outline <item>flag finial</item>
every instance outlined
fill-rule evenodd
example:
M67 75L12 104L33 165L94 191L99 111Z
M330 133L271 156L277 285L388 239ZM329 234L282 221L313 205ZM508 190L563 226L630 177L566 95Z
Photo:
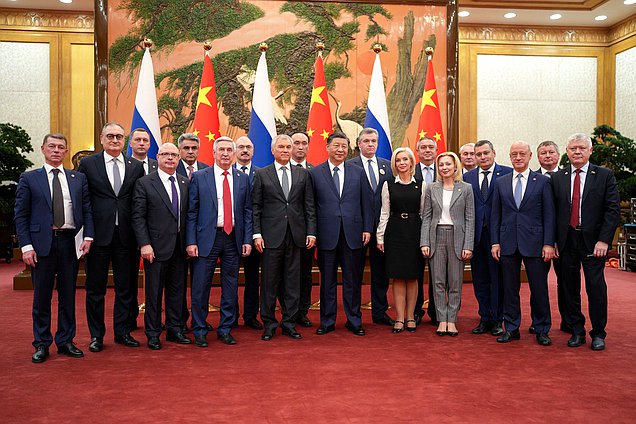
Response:
M377 54L379 54L383 49L381 44L377 43L372 46L372 50Z
M263 42L259 44L259 50L262 52L266 52L268 49L268 44Z
M425 54L430 57L432 57L434 53L434 49L431 47L427 47L425 50Z
M143 47L146 48L150 48L152 47L154 43L153 42L150 38L146 37L144 37L142 44Z
M323 42L317 42L315 46L317 51L322 52L324 50L325 46Z
M212 47L212 42L211 40L207 40L203 43L203 47L206 52L210 51Z

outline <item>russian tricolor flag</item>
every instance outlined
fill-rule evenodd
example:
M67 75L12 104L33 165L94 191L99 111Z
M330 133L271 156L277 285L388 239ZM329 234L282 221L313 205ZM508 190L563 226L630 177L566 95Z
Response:
M162 145L154 79L154 73L152 61L149 48L146 48L141 64L131 126L131 131L138 128L142 128L146 130L150 136L150 145L148 151L148 158L155 159L160 145ZM128 156L132 156L132 150L129 144L127 151Z
M383 79L379 54L376 53L371 79L371 81L367 103L367 107L364 125L365 129L369 127L377 130L379 134L378 145L376 153L377 156L390 160L392 155L392 146L391 142L389 124Z
M257 67L253 92L251 117L248 136L254 145L253 163L259 167L263 167L273 163L274 159L271 150L271 143L273 139L277 134L274 118L270 84L268 75L265 51L262 51Z

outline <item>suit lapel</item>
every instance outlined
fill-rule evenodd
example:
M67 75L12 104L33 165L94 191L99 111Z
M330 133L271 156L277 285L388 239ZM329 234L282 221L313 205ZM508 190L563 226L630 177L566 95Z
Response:
M270 180L274 187L276 187L276 192L279 196L281 199L285 200L284 193L283 194L281 183L279 182L275 165L272 164L272 165L265 168L265 172ZM292 177L292 185L294 180ZM293 186L290 186L290 194L291 192L291 187Z
M73 207L73 211L75 212L75 205L81 205L81 200L77 199L77 195L78 191L81 192L81 190L77 190L78 186L77 185L77 180L75 174L68 170L64 169L68 186L70 196ZM77 222L77 217L74 216L75 221Z
M172 204L169 197L167 192L163 183L159 177L158 173L152 173L149 178L151 179L151 183L154 188L158 193L165 205L172 214L176 218L172 209Z
M212 201L213 205L215 205L217 212L219 208L218 201L218 195L217 193L215 180L214 169L215 168L211 167L210 170L205 172L205 180L208 185L209 185L209 189L212 196Z
M453 192L450 204L450 210L454 204L461 196L461 192L462 190L461 185L456 182L455 182L453 190Z
M585 178L585 183L583 193L581 200L582 205L585 201L591 189L593 184L595 183L596 175L596 169L597 167L591 164L588 167L588 173Z
M125 186L132 184L132 173L134 168L134 164L132 159L124 155L125 173L124 177L120 191L124 190ZM143 169L143 165L140 164Z
M537 186L537 175L536 173L531 171L528 176L528 179L525 192L520 205L518 209L520 210L525 204L527 202L526 199L530 198L532 195Z
M111 184L106 171L106 167L104 153L103 151L100 155L100 159L96 161L97 163L96 165L97 171L100 177L100 180L105 181L105 182L114 198L115 197L116 197L114 190Z
M437 202L440 206L443 206L443 184L437 184L431 183L432 194L435 198Z
M233 215L235 223L237 223L236 216L236 211L238 210L237 201L238 196L239 192L239 186L240 182L241 174L239 171L235 170L231 170L232 173L233 171L233 188L232 195L233 193L232 203ZM248 179L249 181L249 177L248 175Z
M52 205L51 192L48 181L48 177L46 171L46 170L43 166L38 172L38 176L37 180L43 193L45 194L45 198L48 206L52 211Z
M337 197L340 198L338 191L333 180L333 177L331 173L330 167L328 162L325 162L323 166L323 175L326 180L327 184L332 190Z

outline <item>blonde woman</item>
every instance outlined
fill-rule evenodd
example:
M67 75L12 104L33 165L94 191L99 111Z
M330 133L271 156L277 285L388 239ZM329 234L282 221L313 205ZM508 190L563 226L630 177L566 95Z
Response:
M382 188L382 204L380 218L376 236L379 250L385 252L386 276L392 280L393 286L393 293L396 311L396 320L392 332L399 333L405 329L413 333L416 329L416 323L414 317L414 310L417 297L417 278L420 272L419 248L421 221L426 183L417 183L414 176L416 162L413 152L408 148L398 148L393 153L391 164L392 170L395 177L385 182Z
M421 251L424 256L430 258L429 264L432 275L434 299L439 325L436 334L455 336L459 334L456 325L458 312L460 307L464 264L472 255L474 241L474 201L472 187L461 180L461 167L459 159L454 152L445 152L438 155L436 161L437 181L429 185L425 195L425 206L423 214L421 232Z

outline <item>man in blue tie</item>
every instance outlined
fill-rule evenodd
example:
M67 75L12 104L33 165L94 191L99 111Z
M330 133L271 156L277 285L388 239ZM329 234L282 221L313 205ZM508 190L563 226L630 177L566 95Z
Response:
M491 220L491 251L493 258L501 263L503 274L504 301L503 312L505 331L496 341L506 343L520 338L521 307L519 298L521 265L523 261L528 278L531 294L530 298L532 325L536 333L537 342L543 346L549 346L551 342L548 333L551 327L551 319L547 277L551 260L555 255L555 214L553 194L549 178L531 170L528 167L532 154L530 147L525 141L515 141L510 148L510 158L514 171L503 176L494 183Z

